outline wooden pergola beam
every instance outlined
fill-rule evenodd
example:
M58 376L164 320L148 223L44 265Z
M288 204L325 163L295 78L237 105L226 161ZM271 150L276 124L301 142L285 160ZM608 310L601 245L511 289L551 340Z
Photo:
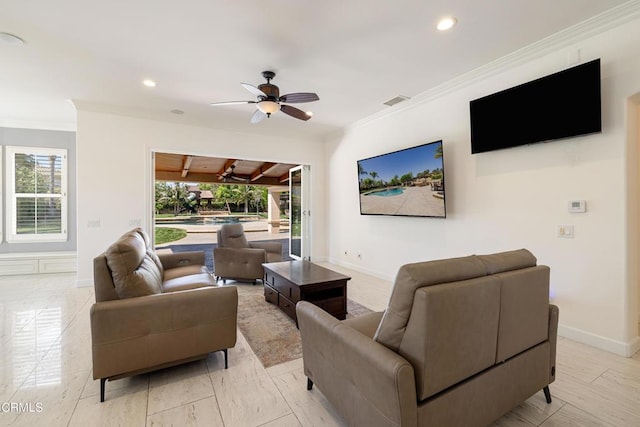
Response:
M190 156L185 156L184 159L182 170L181 177L184 178L188 175L189 171L189 169L193 160L193 156L188 155Z
M279 177L278 180L279 183L282 184L289 181L289 174L287 171L287 173Z
M263 175L267 173L275 167L278 165L275 163L265 163L259 167L256 171L251 174L250 181L252 182L262 177L263 177Z
M169 171L156 171L155 179L159 181L176 182L187 182L210 183L220 184L218 176L214 173L209 173L193 172L188 174L188 179L181 177L181 172ZM270 177L262 177L253 182L244 182L232 180L221 185L252 185L275 186L282 186L287 185L280 182L280 178Z

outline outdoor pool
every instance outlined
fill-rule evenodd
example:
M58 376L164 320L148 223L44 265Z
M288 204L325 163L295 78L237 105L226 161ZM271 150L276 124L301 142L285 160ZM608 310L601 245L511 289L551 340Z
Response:
M365 194L367 196L373 195L376 196L386 197L397 196L403 194L404 190L405 189L401 188L396 187L396 188L380 190L373 191Z
M234 216L224 217L226 216L219 216L215 217L186 217L182 218L178 217L172 218L156 218L156 224L161 225L169 224L186 225L212 225L232 223L237 223L240 221L240 217Z

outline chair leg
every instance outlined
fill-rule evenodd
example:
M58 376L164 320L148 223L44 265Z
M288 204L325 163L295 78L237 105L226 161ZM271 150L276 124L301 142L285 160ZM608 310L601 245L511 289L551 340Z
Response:
M549 404L552 402L549 386L545 386L543 389L544 395L545 395L546 403Z
M223 349L224 356L225 362L225 369L228 369L228 351L227 349Z
M312 390L313 385L313 381L309 378L307 378L307 390Z
M100 402L104 402L105 398L105 386L107 379L105 378L101 378L100 381Z

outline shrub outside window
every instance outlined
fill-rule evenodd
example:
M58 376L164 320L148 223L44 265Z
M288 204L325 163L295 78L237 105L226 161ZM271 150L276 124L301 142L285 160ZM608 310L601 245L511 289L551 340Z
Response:
M6 238L7 242L61 242L67 240L67 150L63 149L19 147L7 147L6 159L7 203L7 229Z

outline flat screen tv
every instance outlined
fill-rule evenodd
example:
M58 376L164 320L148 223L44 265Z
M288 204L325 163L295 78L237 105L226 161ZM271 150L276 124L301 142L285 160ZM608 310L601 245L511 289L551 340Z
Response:
M357 161L358 172L360 213L364 215L379 215L433 217L446 218L445 201L445 188L443 150L442 140L429 143Z
M601 132L601 92L600 59L598 59L562 71L470 102L471 148L472 154L485 152L539 142Z

